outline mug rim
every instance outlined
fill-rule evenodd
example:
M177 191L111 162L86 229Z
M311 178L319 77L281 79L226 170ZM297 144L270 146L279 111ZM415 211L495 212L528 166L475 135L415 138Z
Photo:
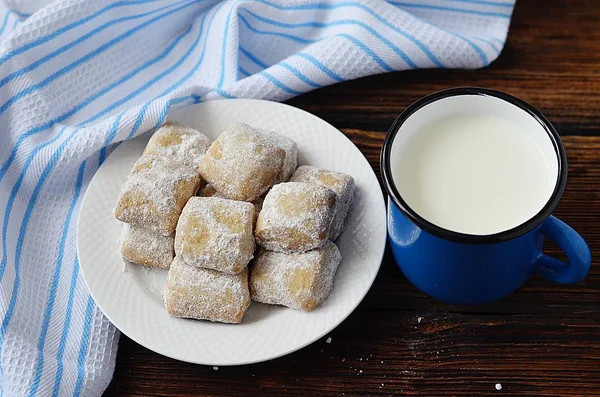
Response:
M524 235L539 226L544 220L548 218L561 200L567 182L567 160L565 148L558 132L548 119L538 110L524 101L509 94L496 90L478 87L456 87L435 92L419 99L410 105L395 119L387 133L382 148L380 156L381 170L384 187L388 195L403 214L420 228L438 237L455 242L471 244L485 244L503 242ZM554 190L544 206L539 212L526 221L512 228L494 234L478 235L453 231L434 224L421 216L408 205L400 194L393 180L391 170L391 148L396 136L404 122L420 109L432 103L445 98L457 96L471 96L469 95L490 96L500 99L525 111L539 123L549 136L557 156L558 173Z

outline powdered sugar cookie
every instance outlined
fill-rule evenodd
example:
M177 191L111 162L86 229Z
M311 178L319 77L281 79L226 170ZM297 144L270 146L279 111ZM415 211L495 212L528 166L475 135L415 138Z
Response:
M335 193L329 189L319 185L299 182L288 182L275 185L266 196L257 221L255 234L257 242L266 249L279 252L294 252L311 250L324 244L329 234L330 227L335 211Z
M285 157L285 151L274 144L261 133L244 123L237 123L224 131L213 143L204 157L200 169L202 177L222 196L231 199L245 201L253 201L269 189L277 180L281 172Z
M181 211L188 200L198 189L200 178L194 167L164 157L147 155L140 157L131 170L121 190L117 204L114 212L117 219L133 225L143 227L163 236L170 236L174 231Z
M218 272L213 270L194 267L187 264L177 256L173 261L168 273L164 296L166 309L171 316L207 320L215 322L234 323L240 323L250 303L247 268L235 275Z
M219 271L234 274L241 272L253 257L255 245L252 231L255 207L250 203L214 197L192 197L183 210L176 230L175 241L175 254L190 265Z
M193 128L180 123L172 122L167 122L157 129L151 137L144 151L144 155L153 155L166 157L174 161L183 162L191 164L195 167L199 167L204 155L212 143L212 140L197 130Z
M271 304L283 305L297 310L312 311L325 300L333 288L333 284L336 271L341 259L341 255L336 245L328 240L323 246L317 249L301 253L283 253L261 250L252 267L250 282L251 297L253 301Z
M304 165L298 168L289 181L298 182L302 182L315 183L331 189L336 195L336 213L330 229L329 239L333 241L337 239L344 229L347 216L354 199L355 189L355 182L353 177L347 174L320 169L316 167Z
M165 236L159 235L145 228L124 224L121 240L121 254L127 260L133 263L152 267L169 268L174 256L174 236Z

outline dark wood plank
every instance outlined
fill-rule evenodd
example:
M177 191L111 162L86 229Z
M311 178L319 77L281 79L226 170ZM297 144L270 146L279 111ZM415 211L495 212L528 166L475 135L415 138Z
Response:
M384 259L382 269L366 299L344 323L331 333L332 342L320 341L298 352L270 362L242 367L214 368L181 363L156 354L122 336L114 380L106 395L172 396L221 395L235 396L324 395L388 395L398 393L414 395L442 396L495 393L495 383L501 383L503 395L528 396L596 396L600 394L600 286L600 268L595 265L585 282L574 286L560 286L535 276L518 292L500 301L485 306L467 307L442 304L420 293L405 280L388 251ZM571 180L556 214L584 233L596 258L600 255L600 231L596 223L600 216L600 193L593 186L600 186L600 137L564 137L570 162ZM344 130L376 167L378 153L368 149L381 144L382 134L356 130Z
M457 86L481 86L501 90L519 97L537 107L554 122L563 135L600 134L600 97L597 93L600 86L600 75L597 70L600 63L600 3L588 0L550 0L541 2L533 0L519 0L515 9L506 46L498 59L489 68L477 70L446 70L442 69L420 70L378 75L338 84L311 92L292 99L289 103L315 114L339 128L358 128L367 130L386 131L393 120L405 107L417 99L434 91Z
M595 262L586 281L574 286L560 286L535 276L518 292L498 302L483 306L461 307L443 304L425 296L408 283L397 268L388 251L374 286L358 309L341 325L332 332L330 345L323 339L300 351L279 359L255 365L215 369L178 362L150 351L122 336L114 379L106 393L111 396L297 396L416 395L439 396L476 395L551 396L599 396L600 389L600 269ZM454 70L425 70L375 76L332 86L292 99L289 103L318 115L342 130L361 149L375 170L379 171L379 150L387 129L399 112L413 101L430 92L453 86L474 85L500 89L520 97L540 108L558 127L564 137L569 159L569 184L556 214L575 228L587 239L595 257L600 257L600 137L588 136L600 134L600 3L590 0L518 0L508 43L500 58L489 68L474 71ZM551 243L547 252L562 255ZM502 385L502 391L495 390L496 382Z
M497 383L502 384L502 395L527 396L598 396L600 348L597 343L598 322L591 319L564 316L558 323L554 316L500 315L474 316L436 311L380 312L359 311L333 332L330 345L322 340L292 355L266 363L242 367L214 368L172 362L142 348L128 340L122 341L120 362L130 372L118 371L109 395L170 396L259 396L388 395L395 394L441 396L493 394Z

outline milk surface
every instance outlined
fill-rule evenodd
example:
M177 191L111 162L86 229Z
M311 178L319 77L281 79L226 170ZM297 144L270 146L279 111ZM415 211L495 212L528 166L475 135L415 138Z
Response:
M449 230L474 235L488 235L511 229L529 220L541 210L552 195L556 179L551 164L556 169L556 154L542 151L539 143L524 131L522 126L507 118L490 114L462 113L442 117L427 123L414 133L401 150L394 167L394 181L402 197L411 208L422 217L434 224Z

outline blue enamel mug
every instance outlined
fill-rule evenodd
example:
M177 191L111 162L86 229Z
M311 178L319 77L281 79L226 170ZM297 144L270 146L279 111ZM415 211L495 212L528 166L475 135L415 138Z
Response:
M445 90L426 96L409 106L394 122L388 132L381 153L381 169L384 185L388 195L388 208L387 221L389 241L398 266L412 284L427 294L442 301L457 304L481 304L496 300L515 292L535 271L551 281L563 284L577 283L585 278L591 265L591 253L584 239L572 228L551 214L561 199L567 180L567 160L565 150L559 135L551 123L537 110L522 100L501 92L480 88L465 87ZM472 208L482 210L481 214L469 214L469 207L461 209L462 213L440 213L460 226L463 218L474 228L488 221L491 232L466 232L459 227L451 227L425 213L418 199L421 190L437 189L436 181L418 184L406 182L414 174L420 172L422 168L407 169L403 159L416 151L413 141L426 131L432 120L448 120L469 115L492 116L519 126L538 147L544 157L548 172L547 195L541 196L535 211L525 215L519 223L493 230L495 218L499 224L514 216L510 211L501 216L491 208L486 212L484 203L472 202ZM555 241L567 256L568 262L558 260L543 253L545 237ZM476 186L457 186L455 192L451 182L443 180L449 198L464 194L466 199L471 199L468 192L481 193ZM522 167L523 173L531 172L527 163L522 161L522 165L506 162L518 157L512 153L511 146L499 140L498 147L508 156L502 167ZM438 198L434 194L431 203L447 206L444 197ZM501 127L501 123L480 129L482 134ZM531 198L531 186L523 186L528 189L522 196L524 202ZM469 141L453 142L450 134L448 144L469 146ZM450 161L444 167L455 167L454 162ZM438 161L438 157L434 156L427 161ZM494 181L485 185L495 187Z

